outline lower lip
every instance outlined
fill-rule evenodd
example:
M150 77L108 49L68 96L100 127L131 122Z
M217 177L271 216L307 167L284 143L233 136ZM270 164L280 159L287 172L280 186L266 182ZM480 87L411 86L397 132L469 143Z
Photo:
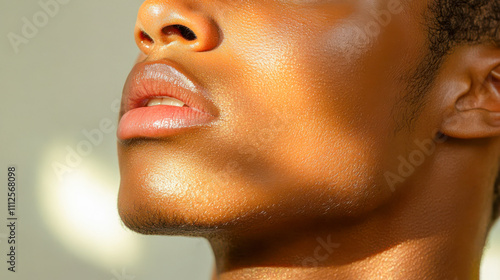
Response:
M159 138L171 136L179 134L191 128L198 127L208 123L215 118L207 113L200 112L188 107L180 107L164 105L157 105L159 106L143 107L130 110L121 117L118 128L117 135L119 139L124 140L135 138Z

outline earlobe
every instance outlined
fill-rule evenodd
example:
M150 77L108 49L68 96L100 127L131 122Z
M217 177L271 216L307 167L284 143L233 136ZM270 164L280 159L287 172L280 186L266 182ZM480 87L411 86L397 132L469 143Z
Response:
M472 83L468 91L457 98L453 110L446 115L442 127L442 132L450 137L465 139L484 138L500 136L500 65L496 65L492 70L490 65L487 71L473 71Z
M500 112L493 112L480 109L472 109L470 110L458 112L447 117L443 124L442 133L449 137L456 138L467 139L484 138L500 136Z

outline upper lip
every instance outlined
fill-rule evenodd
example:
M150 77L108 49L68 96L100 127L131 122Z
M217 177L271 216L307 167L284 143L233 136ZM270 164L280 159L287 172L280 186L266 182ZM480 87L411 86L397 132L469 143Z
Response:
M161 61L154 62L142 62L135 65L128 77L123 90L122 102L120 116L133 109L146 106L149 100L156 98L167 97L172 97L181 101L193 109L210 115L215 117L219 114L214 104L210 101L205 90L186 75L173 66L173 62Z

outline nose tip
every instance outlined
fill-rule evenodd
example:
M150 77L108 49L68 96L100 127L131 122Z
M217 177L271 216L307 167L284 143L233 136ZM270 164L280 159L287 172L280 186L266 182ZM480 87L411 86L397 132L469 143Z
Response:
M135 40L140 49L144 54L149 55L154 51L163 49L163 47L177 44L186 49L199 52L212 50L219 45L219 29L215 22L207 15L199 11L195 11L177 1L170 1L148 0L143 3L139 11L135 31Z

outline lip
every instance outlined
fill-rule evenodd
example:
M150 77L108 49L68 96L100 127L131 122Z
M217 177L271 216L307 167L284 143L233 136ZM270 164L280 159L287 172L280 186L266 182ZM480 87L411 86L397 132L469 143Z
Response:
M185 74L178 70L173 64L166 61L141 62L134 66L126 81L123 92L121 109L117 135L120 140L126 140L134 138L161 138L176 135L211 123L218 115L218 110L208 98L208 93ZM172 97L181 101L187 105L183 107L164 105L147 107L148 100L162 97Z

